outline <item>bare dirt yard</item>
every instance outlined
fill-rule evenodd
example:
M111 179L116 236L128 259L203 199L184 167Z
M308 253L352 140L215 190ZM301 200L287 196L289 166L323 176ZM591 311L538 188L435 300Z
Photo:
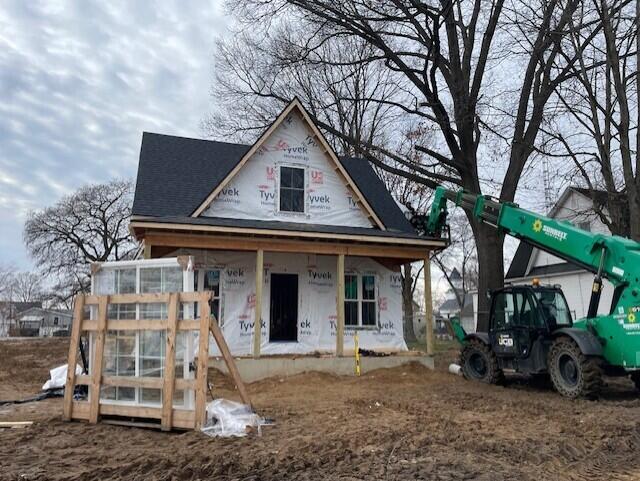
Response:
M198 432L166 433L146 429L62 421L62 399L0 407L0 420L34 420L32 427L0 430L0 480L109 480L113 479L178 480L214 479L219 480L396 480L417 479L440 480L640 480L640 396L627 381L610 382L606 394L596 401L567 401L548 388L532 386L518 379L503 387L474 384L447 373L445 367L456 354L450 349L438 354L438 367L434 372L415 365L370 373L359 378L336 377L313 373L282 379L273 379L251 384L249 390L259 414L275 419L276 425L264 427L261 435L230 439L209 438ZM0 341L0 399L15 399L37 393L51 368L66 362L67 339L33 340ZM212 372L216 395L237 399L227 379Z

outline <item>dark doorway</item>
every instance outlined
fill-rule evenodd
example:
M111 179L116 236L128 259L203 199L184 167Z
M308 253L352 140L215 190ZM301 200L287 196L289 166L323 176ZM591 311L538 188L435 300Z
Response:
M270 330L269 341L297 341L298 301L298 278L297 274L281 274L271 273L271 280L270 309Z

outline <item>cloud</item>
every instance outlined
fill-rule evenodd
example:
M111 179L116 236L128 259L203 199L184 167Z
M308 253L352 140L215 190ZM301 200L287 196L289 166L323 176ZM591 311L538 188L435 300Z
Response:
M189 136L200 136L200 120L211 110L209 94L213 71L212 55L215 37L225 33L227 23L221 2L170 1L166 2L85 1L77 2L27 2L18 0L0 2L0 157L0 262L28 266L27 254L22 244L22 227L27 211L54 203L58 198L88 182L99 182L115 177L135 177L142 131L150 131Z

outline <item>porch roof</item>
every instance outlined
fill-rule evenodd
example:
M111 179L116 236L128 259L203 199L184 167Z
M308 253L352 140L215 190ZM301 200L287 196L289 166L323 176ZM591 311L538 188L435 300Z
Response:
M133 216L131 226L138 235L137 229L143 226L151 228L151 223L156 224L160 227L170 225L193 226L196 231L198 226L207 226L233 229L233 228L249 230L264 230L265 234L275 231L283 231L293 233L302 232L307 233L338 234L369 237L408 239L419 241L428 241L429 245L444 246L445 242L439 239L421 237L412 232L402 232L390 230L383 231L376 229L361 227L315 224L311 224L266 220L238 219L215 217L199 217L179 216L151 217Z

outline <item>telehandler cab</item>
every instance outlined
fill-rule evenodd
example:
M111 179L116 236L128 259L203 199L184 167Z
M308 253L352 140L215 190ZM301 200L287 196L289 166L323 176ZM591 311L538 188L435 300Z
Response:
M428 216L421 219L420 231L433 236L443 236L447 231L447 200L464 208L480 221L495 226L500 232L516 237L544 251L583 267L595 274L587 318L573 322L561 286L513 285L489 292L491 303L488 332L466 333L458 321L452 320L451 329L462 346L460 360L463 375L468 379L491 383L501 382L505 371L535 375L548 373L556 390L566 397L590 396L598 392L602 384L602 374L630 377L640 389L640 243L621 237L592 233L580 229L568 222L547 218L521 208L514 203L502 203L488 197L438 187ZM603 278L609 279L615 289L609 315L597 315Z

